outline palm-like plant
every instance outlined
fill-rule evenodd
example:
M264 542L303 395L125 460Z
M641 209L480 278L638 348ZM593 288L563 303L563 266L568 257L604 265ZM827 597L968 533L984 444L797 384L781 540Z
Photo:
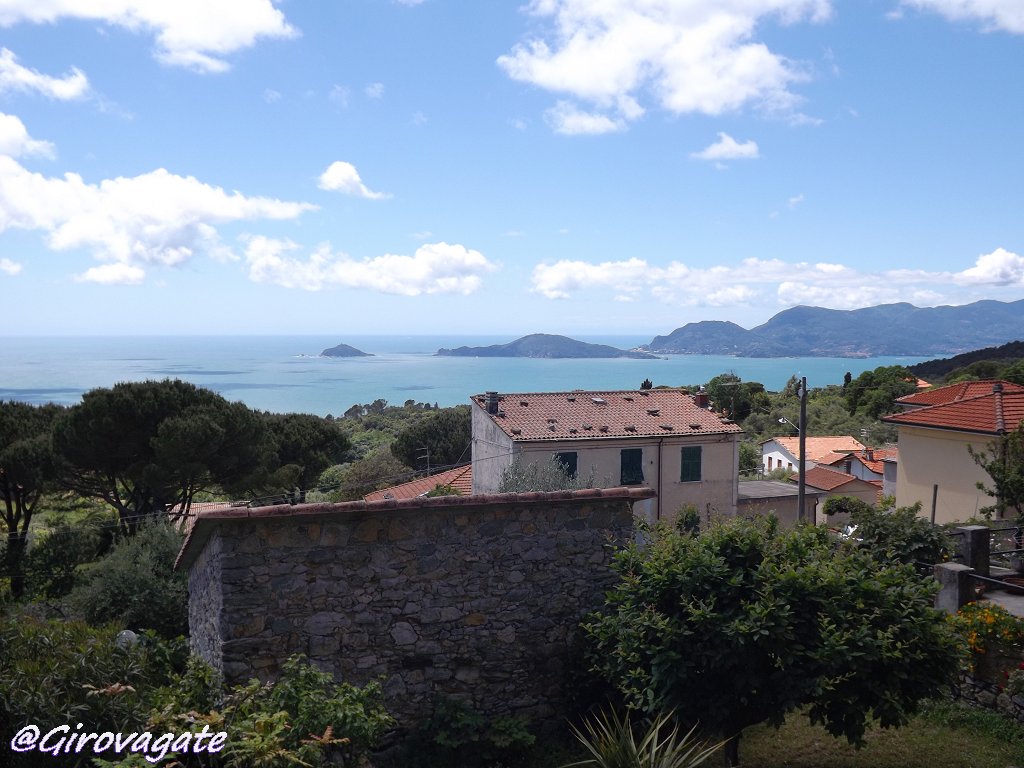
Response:
M703 763L720 749L721 743L712 744L697 737L696 726L683 734L671 713L660 714L650 723L642 734L637 733L628 713L621 715L613 709L599 711L595 717L585 720L581 729L572 725L573 732L591 755L588 759L563 766L567 768L590 766L597 768L695 768Z

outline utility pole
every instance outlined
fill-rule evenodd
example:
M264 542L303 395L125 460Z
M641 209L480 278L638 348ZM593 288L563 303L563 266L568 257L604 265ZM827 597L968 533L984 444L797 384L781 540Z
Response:
M806 408L807 388L806 377L802 377L798 390L798 395L800 404L799 427L799 445L798 468L799 475L798 484L798 507L797 518L798 522L803 522L805 518L805 480L806 458Z
M430 474L430 453L429 448L423 447L419 449L425 452L417 457L418 460L426 459L426 474L429 478Z

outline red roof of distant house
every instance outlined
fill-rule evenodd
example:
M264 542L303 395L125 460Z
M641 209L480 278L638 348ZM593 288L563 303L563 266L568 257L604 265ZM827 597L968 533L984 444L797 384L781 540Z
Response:
M821 462L834 465L847 459L854 459L858 461L871 471L880 475L884 474L884 461L889 458L895 458L898 451L894 448L886 448L884 449L868 449L844 454L831 461L825 462Z
M864 445L854 438L849 436L821 436L815 437L809 436L805 439L807 455L806 460L818 463L829 463L843 457L848 453L865 449ZM777 437L772 439L780 445L794 457L799 458L799 437ZM764 440L761 445L771 440Z
M1004 393L1013 392L1024 392L1024 387L1007 381L992 379L961 382L914 393L897 399L897 403L903 406L929 406L956 402L991 393L995 384L1001 384Z
M806 471L805 476L805 485L827 491L832 491L859 479L851 475L822 465L818 465ZM795 481L796 477L790 480Z
M900 425L911 425L966 432L994 435L999 435L1017 429L1024 419L1024 388L1015 387L1009 391L993 391L990 384L988 393L944 403L920 408L892 416L883 417L883 421Z
M498 413L489 416L513 441L582 440L721 434L743 432L739 426L721 415L696 404L694 396L676 388L625 391L580 391L549 393L502 394L498 396ZM487 395L477 395L471 398L475 404L487 412Z
M363 497L365 501L375 501L389 499L408 499L422 496L439 486L451 486L457 490L460 495L470 495L472 491L472 467L470 463L456 468L370 493Z

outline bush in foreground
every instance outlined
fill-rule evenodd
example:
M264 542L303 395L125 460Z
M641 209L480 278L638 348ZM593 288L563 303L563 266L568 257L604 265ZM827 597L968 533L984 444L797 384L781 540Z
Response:
M732 764L738 764L738 739L745 727L765 721L778 726L794 710L806 706L811 720L856 744L862 743L869 720L885 727L905 725L922 700L942 693L955 676L960 656L960 642L932 603L935 586L907 566L881 562L851 546L835 542L824 530L809 526L781 532L772 519L723 523L695 538L660 526L646 545L631 544L615 558L620 580L603 609L585 622L590 668L611 683L629 706L652 715L672 710L684 725L700 723L702 729L730 740L726 750Z

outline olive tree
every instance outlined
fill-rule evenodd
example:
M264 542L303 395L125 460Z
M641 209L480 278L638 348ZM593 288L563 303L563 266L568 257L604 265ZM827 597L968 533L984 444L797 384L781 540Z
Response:
M886 728L905 724L923 699L939 694L956 675L959 643L932 604L935 586L908 566L877 561L870 554L831 539L826 531L811 526L783 532L771 520L732 521L695 536L660 527L619 553L614 563L620 579L603 608L584 622L589 667L617 690L628 706L652 715L671 711L683 722L728 739L727 760L738 765L739 738L745 727L764 722L780 726L787 714L804 707L812 722L821 723L830 733L860 745L870 720Z

